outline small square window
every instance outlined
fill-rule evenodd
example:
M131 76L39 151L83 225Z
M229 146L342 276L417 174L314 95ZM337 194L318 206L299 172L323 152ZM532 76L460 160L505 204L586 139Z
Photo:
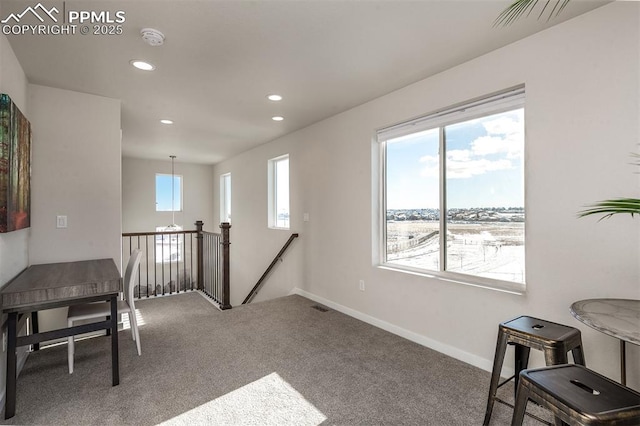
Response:
M156 211L182 211L182 176L178 175L164 174L156 174Z

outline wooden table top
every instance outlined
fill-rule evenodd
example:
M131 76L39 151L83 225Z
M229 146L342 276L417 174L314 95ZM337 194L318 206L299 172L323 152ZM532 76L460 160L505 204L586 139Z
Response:
M6 285L0 292L0 306L3 312L21 311L36 307L42 309L68 305L75 300L82 299L98 298L119 293L121 286L121 277L113 259L98 259L93 260L31 265Z

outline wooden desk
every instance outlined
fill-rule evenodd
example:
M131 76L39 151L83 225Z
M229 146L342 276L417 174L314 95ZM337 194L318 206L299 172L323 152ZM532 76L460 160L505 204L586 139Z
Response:
M620 341L620 351L621 383L626 386L626 356L625 343L628 342L633 344L640 345L640 300L628 299L588 299L575 302L571 305L570 312L577 319L587 325L601 332L619 339Z
M0 305L3 313L8 313L8 322L7 331L8 335L5 419L15 416L17 367L16 348L20 346L33 345L35 350L40 342L106 329L111 330L112 374L112 383L115 387L119 382L118 338L117 325L117 299L121 286L121 276L112 258L95 260L60 263L32 265L7 284L0 292ZM111 301L111 317L104 321L39 333L36 322L33 328L34 333L26 336L18 336L18 315L93 301Z

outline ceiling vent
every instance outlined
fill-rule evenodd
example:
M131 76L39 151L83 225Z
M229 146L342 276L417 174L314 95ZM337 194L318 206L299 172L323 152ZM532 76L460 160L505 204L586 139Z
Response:
M144 41L148 44L152 46L161 46L164 42L165 37L160 31L150 28L143 28L140 33Z

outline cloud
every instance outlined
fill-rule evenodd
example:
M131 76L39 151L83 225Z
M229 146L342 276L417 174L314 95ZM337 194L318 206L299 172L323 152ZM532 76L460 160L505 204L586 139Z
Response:
M482 136L474 140L471 144L471 149L474 156L486 156L498 154L505 154L507 158L515 159L523 157L523 149L522 134L511 134L500 137L496 136Z
M507 159L494 160L482 159L474 159L476 160L462 161L458 161L452 160L447 162L447 178L470 178L477 175L481 175L493 171L511 169L514 167L511 161Z
M515 134L521 132L522 128L523 115L521 112L508 116L502 116L493 120L487 121L482 124L489 135L504 135Z
M446 155L447 173L447 178L468 178L494 171L512 169L516 167L514 163L524 157L523 111L519 111L514 114L506 115L482 123L486 134L475 139L469 144L469 149L448 150ZM420 173L422 177L437 177L439 173L439 160L437 156L423 156L419 160L423 165Z
M424 156L419 158L419 162L426 165L421 169L420 174L421 177L439 177L439 156Z
M510 159L522 158L524 153L523 111L521 110L509 116L502 116L493 120L483 122L483 126L487 134L476 139L471 143L471 147L475 154L481 156L504 153Z
M473 157L471 150L452 150L447 153L447 178L468 178L493 171L510 169L515 168L511 160L505 159L492 160L484 158ZM437 156L422 156L419 161L424 164L419 176L423 177L434 178L439 176L439 160Z
M472 152L469 150L450 150L448 151L447 152L447 161L469 161L471 160Z

